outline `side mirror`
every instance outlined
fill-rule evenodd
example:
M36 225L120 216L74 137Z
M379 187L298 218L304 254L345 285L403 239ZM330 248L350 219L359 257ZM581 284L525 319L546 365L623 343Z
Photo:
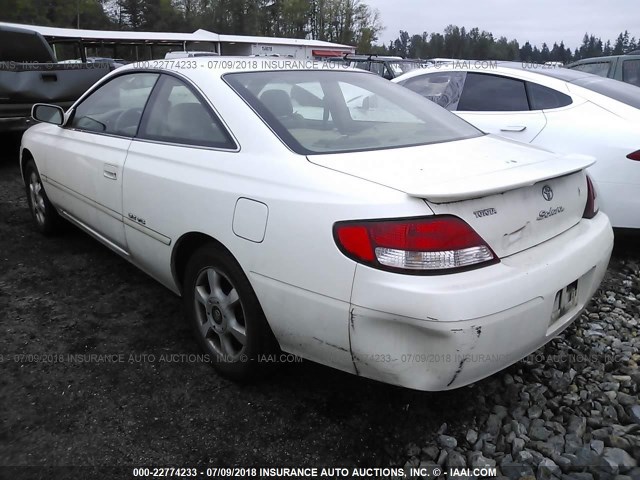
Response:
M31 117L38 122L42 122L49 123L60 126L64 123L64 110L60 107L55 105L43 104L34 104L31 113Z

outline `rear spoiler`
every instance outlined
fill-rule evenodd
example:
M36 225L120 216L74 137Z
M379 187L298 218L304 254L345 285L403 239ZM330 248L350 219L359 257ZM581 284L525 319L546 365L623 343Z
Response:
M447 203L478 198L533 185L539 182L552 178L568 175L585 169L595 163L596 159L590 156L577 154L571 154L553 158L548 161L518 166L496 172L489 172L471 177L462 178L448 181L441 181L433 184L413 185L409 188L403 189L409 195L422 198L434 203Z

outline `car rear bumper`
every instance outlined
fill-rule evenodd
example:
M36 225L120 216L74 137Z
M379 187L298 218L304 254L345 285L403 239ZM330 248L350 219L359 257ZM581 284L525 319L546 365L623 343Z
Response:
M354 280L349 331L352 356L357 374L388 383L421 390L443 390L461 387L490 375L514 363L539 348L561 332L576 319L599 285L606 271L613 244L613 234L607 216L601 213L591 220L584 220L564 233L535 247L502 259L499 264L459 274L432 276L414 276L393 274L358 265ZM551 322L557 292L577 280L577 304Z

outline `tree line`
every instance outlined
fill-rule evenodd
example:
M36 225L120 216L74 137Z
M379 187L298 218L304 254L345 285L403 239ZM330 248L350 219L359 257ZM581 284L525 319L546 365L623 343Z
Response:
M497 38L490 32L476 28L467 29L453 25L447 26L442 33L436 32L410 35L407 31L400 31L398 37L387 45L375 45L383 29L379 12L360 0L59 0L0 0L0 21L88 29L121 29L126 30L192 32L200 28L219 33L316 39L356 46L358 52L398 55L413 58L437 58L516 60L536 62L556 61L565 63L588 57L622 54L640 48L640 41L625 31L613 42L586 33L581 46L572 51L562 41L551 44L543 43L540 48L527 42L522 45L515 39L510 40L503 36Z
M494 60L513 60L540 63L553 61L567 63L584 58L625 54L640 48L640 41L630 35L627 30L620 34L612 45L610 40L603 42L601 38L585 33L582 44L573 51L565 45L563 41L553 43L552 48L545 42L540 48L533 46L527 41L521 46L516 39L509 40L503 36L496 39L492 33L476 28L468 30L449 24L442 33L424 33L411 35L405 31L400 31L399 37L387 45L374 47L375 53L394 55L413 58L436 58L440 57L461 59Z

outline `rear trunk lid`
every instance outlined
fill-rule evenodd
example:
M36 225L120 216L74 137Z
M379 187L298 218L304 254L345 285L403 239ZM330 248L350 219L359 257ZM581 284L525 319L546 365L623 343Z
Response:
M390 187L424 199L434 213L455 215L465 220L478 232L499 257L508 256L553 238L578 223L582 216L587 198L586 176L584 169L595 162L593 158L585 156L558 156L547 151L491 136L411 148L312 156L307 157L313 163Z

